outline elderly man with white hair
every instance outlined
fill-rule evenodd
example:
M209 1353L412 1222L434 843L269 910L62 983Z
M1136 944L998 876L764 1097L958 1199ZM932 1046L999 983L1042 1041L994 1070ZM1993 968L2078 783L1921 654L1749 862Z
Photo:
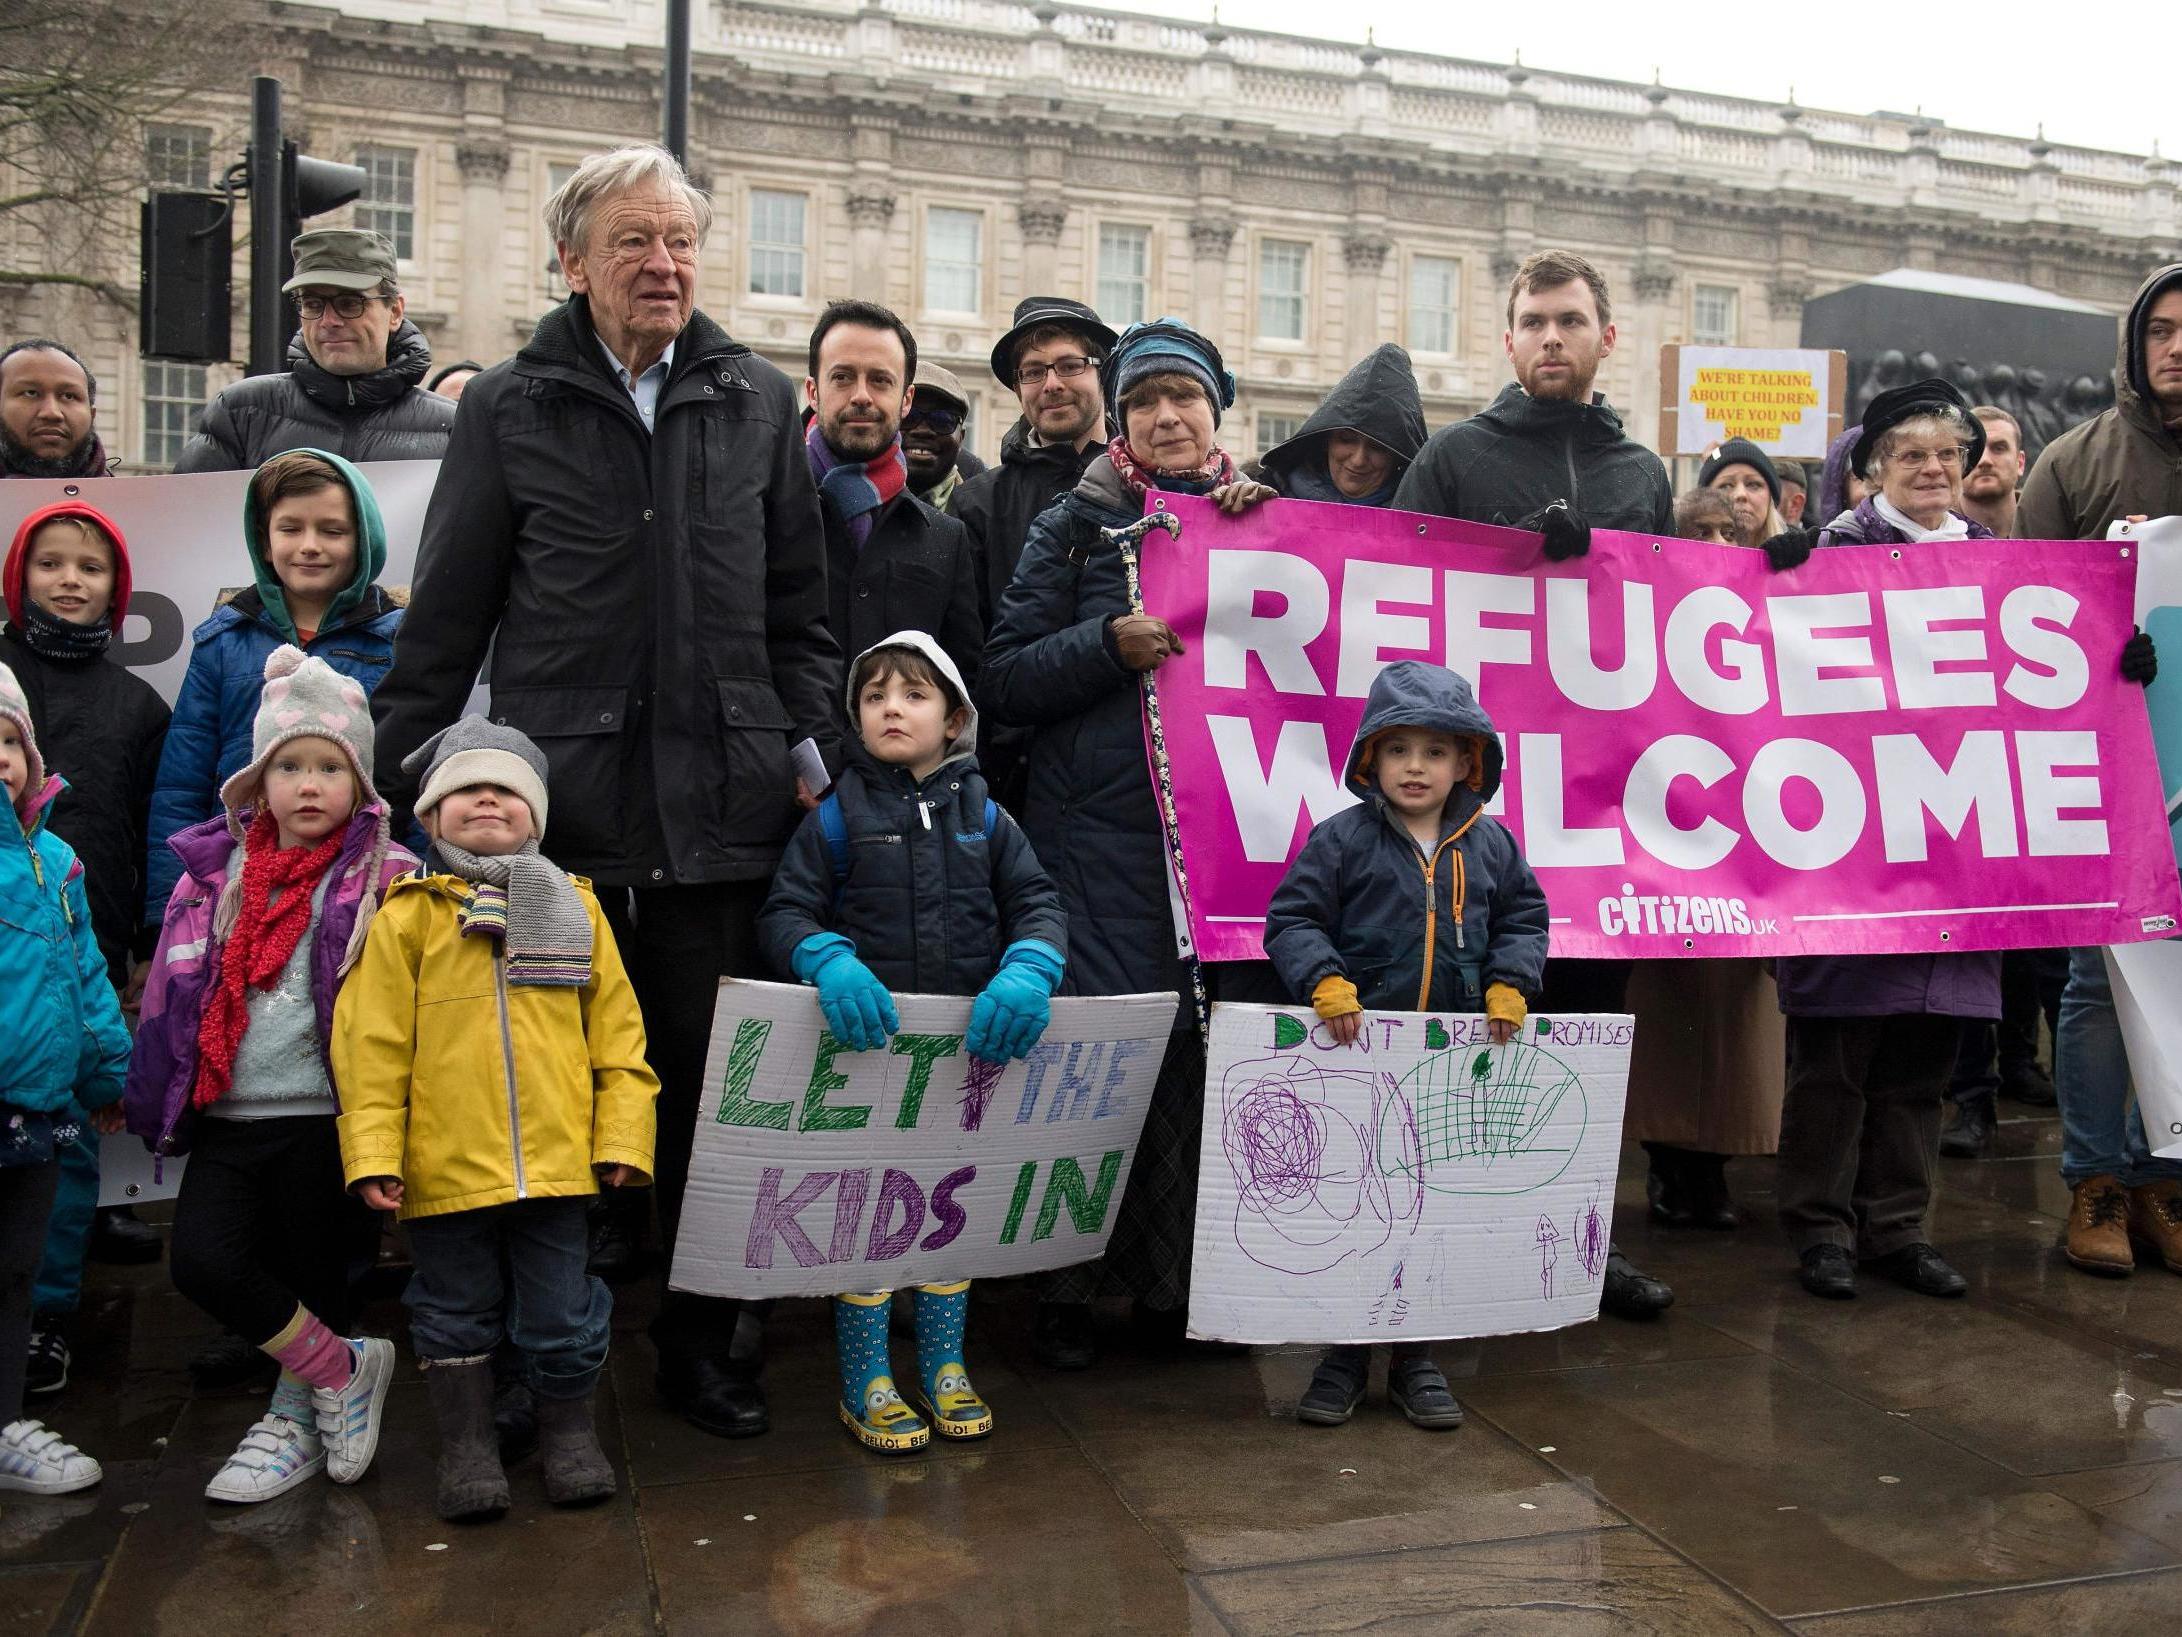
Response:
M791 381L695 308L699 263L713 208L665 149L635 145L588 158L548 202L545 216L571 296L543 318L525 348L470 380L424 525L410 611L376 702L383 790L398 807L416 794L406 755L458 716L491 644L491 715L536 740L550 761L551 821L541 845L556 864L597 884L643 1009L650 1061L660 1080L656 1172L662 1236L672 1259L718 978L761 973L754 923L783 844L810 795L791 768L790 747L806 736L834 763L841 715L841 658L829 631L822 525ZM729 1360L735 1304L666 1291L655 1327L661 1396L700 1429L728 1437L765 1431L767 1414L750 1359Z

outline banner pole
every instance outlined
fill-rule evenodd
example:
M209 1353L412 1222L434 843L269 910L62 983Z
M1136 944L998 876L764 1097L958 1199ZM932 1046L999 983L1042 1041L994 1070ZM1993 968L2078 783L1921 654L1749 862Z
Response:
M1154 670L1141 673L1140 684L1150 739L1154 776L1170 863L1186 916L1189 903L1189 885L1181 844L1171 765L1167 751ZM1114 547L1123 562L1128 602L1132 613L1144 614L1140 566L1140 544L1148 533L1161 529L1178 541L1183 527L1178 517L1164 510L1164 501L1153 496L1153 510L1132 524L1100 531L1103 540ZM1202 964L1193 951L1189 959L1192 996L1200 1037L1209 1031L1209 1005Z

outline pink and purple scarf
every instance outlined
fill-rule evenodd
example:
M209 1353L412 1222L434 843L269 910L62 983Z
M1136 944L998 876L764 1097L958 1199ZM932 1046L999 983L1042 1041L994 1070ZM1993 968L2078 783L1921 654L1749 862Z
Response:
M860 552L868 540L877 512L904 490L908 470L898 434L887 448L866 462L849 461L835 453L825 441L815 418L806 432L806 447L812 473L822 496L831 502L846 523L853 546Z

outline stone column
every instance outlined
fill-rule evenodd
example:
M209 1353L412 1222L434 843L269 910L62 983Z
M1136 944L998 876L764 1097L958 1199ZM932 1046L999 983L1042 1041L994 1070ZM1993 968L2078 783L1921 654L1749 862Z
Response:
M885 304L889 301L888 278L887 233L898 199L891 187L866 179L852 183L845 202L852 228L851 251L851 280L853 294L858 298Z
M498 250L504 236L503 186L510 164L509 144L497 138L468 138L457 144L456 156L462 180L461 214L463 247L460 286L460 309L451 338L455 354L490 365L506 353L508 340L504 293L499 284L504 262Z
M1659 348L1678 327L1671 306L1678 278L1672 255L1648 246L1636 264L1633 279L1635 310L1627 319L1616 319L1621 331L1615 355L1631 354L1636 362L1635 377L1638 384L1632 400L1618 406L1638 441L1656 449L1661 441L1658 374Z
M1341 242L1347 273L1344 337L1349 361L1356 361L1386 338L1380 317L1385 265L1392 247L1391 240L1374 228L1354 228Z
M1224 304L1228 259L1238 226L1233 219L1225 216L1201 215L1191 220L1189 230L1193 261L1193 309L1188 319L1209 333L1218 334L1225 320Z
M1068 214L1067 202L1057 194L1025 197L1017 206L1018 227L1023 241L1023 295L1051 294L1059 289L1058 264L1058 245Z

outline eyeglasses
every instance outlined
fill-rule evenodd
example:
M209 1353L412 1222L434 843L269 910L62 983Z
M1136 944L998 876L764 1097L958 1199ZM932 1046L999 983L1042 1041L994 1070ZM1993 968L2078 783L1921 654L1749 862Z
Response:
M321 318L329 307L343 320L352 320L362 316L369 302L391 300L383 295L369 295L358 293L343 293L334 296L300 295L294 298L294 305L300 317L307 321L315 321Z
M1967 451L1963 446L1947 446L1936 450L1908 449L1893 452L1889 458L1891 463L1902 471L1915 471L1934 459L1945 469L1959 469L1966 463Z
M1024 364L1016 372L1015 378L1017 386L1026 388L1043 386L1050 373L1066 380L1076 379L1100 363L1099 359L1078 355L1070 355L1053 360L1049 363Z
M913 407L904 417L902 423L903 429L926 428L942 436L950 435L962 426L965 418L960 412L945 408L922 409Z

